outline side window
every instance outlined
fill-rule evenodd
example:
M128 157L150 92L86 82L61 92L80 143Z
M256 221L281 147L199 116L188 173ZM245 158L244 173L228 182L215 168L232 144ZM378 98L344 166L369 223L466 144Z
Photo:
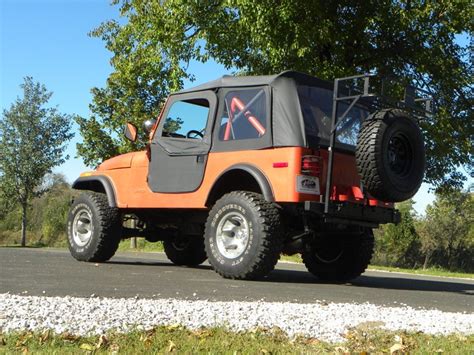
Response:
M173 102L167 113L163 127L162 134L163 137L183 138L194 139L201 139L204 137L209 111L209 102L205 99L193 99Z
M219 140L224 141L254 139L261 137L265 134L267 126L267 103L265 89L249 89L247 90L241 90L231 91L226 94L224 102L224 111L220 121L219 136Z

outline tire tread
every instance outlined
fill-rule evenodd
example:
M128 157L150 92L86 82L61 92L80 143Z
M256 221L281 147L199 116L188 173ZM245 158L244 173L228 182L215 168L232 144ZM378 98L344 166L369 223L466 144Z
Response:
M233 197L244 200L255 209L258 213L262 231L260 238L261 242L258 247L257 254L253 262L248 265L247 269L237 273L227 272L213 265L214 270L219 274L225 278L236 279L257 279L265 276L273 270L279 259L283 245L283 234L281 233L280 214L278 209L274 203L266 201L261 194L245 191L235 191L227 194L217 201L210 213L207 221L205 235L208 235L212 219L215 212L219 207L221 203L225 203L226 200ZM206 252L208 256L212 254L206 242Z

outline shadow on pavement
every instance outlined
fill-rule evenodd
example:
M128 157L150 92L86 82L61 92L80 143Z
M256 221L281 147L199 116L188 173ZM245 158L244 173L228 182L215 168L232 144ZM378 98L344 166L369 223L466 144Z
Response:
M461 280L454 282L439 280L426 280L411 278L398 277L368 276L363 275L350 282L342 283L332 283L319 280L308 272L293 270L274 270L268 277L259 281L281 283L319 284L324 284L359 287L399 290L408 290L426 292L447 292L458 293L466 295L474 295L474 284L465 282Z
M267 277L254 281L238 281L241 282L266 282L279 283L333 285L359 287L380 289L403 290L426 292L448 292L474 296L474 284L466 282L462 280L455 282L440 280L424 280L412 277L396 277L392 276L388 277L380 276L369 276L363 275L350 282L341 283L321 281L307 271L275 269ZM107 264L117 265L138 266L154 266L167 268L171 267L179 269L180 267L168 262L149 260L144 259L141 261L112 260L107 262ZM209 265L201 265L196 267L186 267L186 269L209 270L210 273L212 269Z
M182 266L176 265L170 262L162 261L155 261L151 260L143 259L143 261L137 261L115 260L113 259L106 262L105 264L119 265L134 266L151 266L164 267L183 268L192 269L205 270L209 270L213 269L210 266L206 265L192 266L194 267Z

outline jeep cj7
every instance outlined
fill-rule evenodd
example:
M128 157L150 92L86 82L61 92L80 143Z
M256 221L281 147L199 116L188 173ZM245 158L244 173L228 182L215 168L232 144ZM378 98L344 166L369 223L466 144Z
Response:
M84 173L74 182L73 188L85 191L73 201L68 218L68 241L71 255L80 261L105 262L114 255L122 239L138 236L152 242L162 241L167 257L177 265L196 266L208 260L215 271L226 278L251 279L265 277L274 267L281 254L301 254L306 268L320 279L337 281L350 280L364 272L372 256L374 245L372 229L383 223L397 223L401 219L393 203L408 199L416 193L424 177L425 159L423 138L417 120L428 114L428 108L420 109L420 103L430 100L416 95L418 91L407 89L404 101L390 102L371 93L370 75L336 79L334 85L305 74L289 71L277 75L237 77L225 76L220 79L170 95L158 119L146 121L145 127L150 139L145 150L121 155L105 161L93 171ZM137 138L137 128L129 122L125 128L125 136L134 142Z

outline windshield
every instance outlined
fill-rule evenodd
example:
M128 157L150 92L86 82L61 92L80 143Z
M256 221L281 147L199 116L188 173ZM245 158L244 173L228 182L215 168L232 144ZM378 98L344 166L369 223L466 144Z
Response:
M330 90L318 87L299 85L297 89L304 121L306 134L309 145L313 147L329 145L331 127L331 123L333 92ZM370 114L364 107L354 106L342 121L338 125L335 147L345 149L354 150L357 142L357 137L361 123ZM338 106L338 118L346 111L349 105L341 101Z

